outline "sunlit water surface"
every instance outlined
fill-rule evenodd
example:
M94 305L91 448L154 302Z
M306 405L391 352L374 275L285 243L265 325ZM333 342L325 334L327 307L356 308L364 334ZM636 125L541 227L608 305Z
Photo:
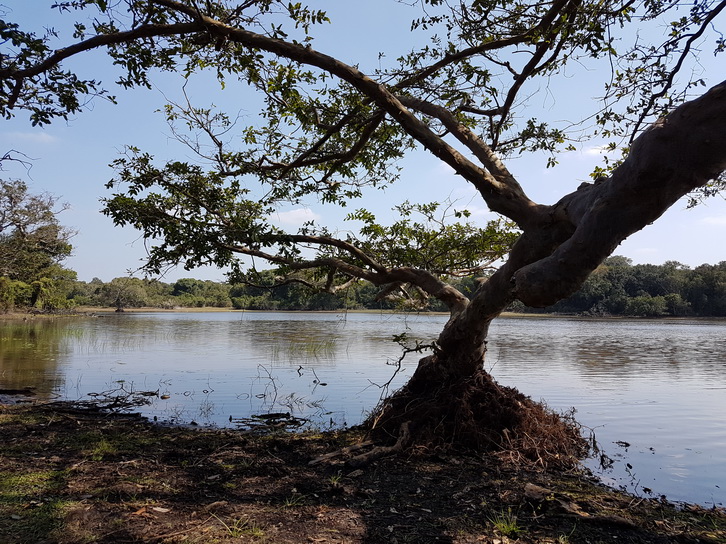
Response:
M0 324L0 389L31 387L46 397L77 400L115 390L156 393L139 411L150 418L177 423L234 426L249 415L283 411L308 420L316 427L355 425L375 406L397 367L390 391L402 385L416 367L415 353L396 366L401 350L391 336L405 331L411 339L432 340L447 319L440 315L226 312L222 313L174 313L113 315L94 319L76 319ZM487 367L501 384L510 385L557 410L577 409L577 420L592 431L615 466L601 476L608 482L646 496L663 494L672 500L722 506L726 501L726 322L701 320L605 320L554 318L500 318L491 327Z

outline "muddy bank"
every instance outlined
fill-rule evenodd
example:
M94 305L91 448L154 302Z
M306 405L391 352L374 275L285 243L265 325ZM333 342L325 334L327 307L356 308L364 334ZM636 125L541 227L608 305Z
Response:
M257 542L278 543L419 543L440 542L605 543L726 542L726 516L723 510L706 510L696 507L678 508L664 501L634 497L602 487L583 474L516 471L490 458L420 452L384 459L358 470L348 469L335 454L312 466L309 462L359 441L355 432L298 435L282 433L248 434L223 430L203 430L163 427L132 417L117 417L47 405L0 405L0 542L25 543L163 543Z

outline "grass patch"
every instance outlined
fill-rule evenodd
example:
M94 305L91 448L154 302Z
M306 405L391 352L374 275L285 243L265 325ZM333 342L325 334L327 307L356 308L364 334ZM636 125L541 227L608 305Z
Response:
M284 499L283 506L286 508L292 508L302 506L305 504L305 496L300 494L294 494L291 496Z
M11 503L17 500L25 500L32 496L39 496L57 490L65 484L65 480L68 474L66 470L49 470L22 474L18 474L4 471L0 471L0 504L7 503Z
M255 521L248 518L240 518L229 520L229 522L225 522L222 518L214 514L212 515L224 528L228 535L234 538L250 537L257 538L261 538L265 536L265 532Z
M97 461L101 461L107 456L112 455L118 453L117 447L105 438L101 438L93 447L90 452L90 456L92 460Z
M501 535L511 538L516 538L523 530L519 524L517 514L512 512L511 508L507 508L507 510L498 512L489 518L489 522L493 525L494 529Z
M53 535L62 525L65 510L72 501L58 498L54 496L66 485L67 471L49 470L20 474L4 471L0 472L0 537L4 534L9 535L9 539L0 541L21 543L41 541Z
M0 505L0 515L3 519L0 523L0 535L8 539L3 541L19 544L54 541L64 525L65 512L76 503L58 499L52 499L36 505L12 509L9 514L4 507Z
M384 459L355 471L343 465L308 464L312 460L364 439L358 432L258 435L227 431L160 427L132 418L109 418L103 415L38 406L0 406L0 498L0 543L113 544L120 542L155 542L173 544L223 544L235 542L266 542L284 544L331 541L352 543L391 542L392 534L399 543L512 541L557 544L618 542L622 544L662 544L666 542L726 542L726 510L676 506L659 500L638 498L602 487L572 473L522 471L502 464L495 458L417 453ZM553 501L543 500L539 505L522 491L529 482L548 489L559 500L575 504L585 515L559 512Z

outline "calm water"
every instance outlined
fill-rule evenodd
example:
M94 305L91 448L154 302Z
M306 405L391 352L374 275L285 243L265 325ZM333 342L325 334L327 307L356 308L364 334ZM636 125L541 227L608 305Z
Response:
M400 350L391 335L406 331L410 338L433 339L445 321L445 316L228 312L113 315L95 319L76 319L0 324L0 388L34 387L45 398L85 399L114 390L158 393L141 412L164 421L233 427L250 415L281 411L309 419L316 427L355 425L375 406L397 366ZM501 318L492 325L487 366L500 383L513 386L561 411L575 406L579 422L592 429L608 456L615 460L614 468L602 475L605 480L645 496L665 494L672 500L726 505L726 321L698 321ZM390 385L391 390L403 384L416 366L416 356L410 355Z

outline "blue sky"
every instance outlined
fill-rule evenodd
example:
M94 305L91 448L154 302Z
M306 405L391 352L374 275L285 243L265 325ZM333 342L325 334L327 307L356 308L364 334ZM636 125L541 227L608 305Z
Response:
M46 128L32 128L23 115L4 123L0 135L0 150L15 149L34 159L28 172L16 166L6 167L5 177L26 179L34 192L48 191L71 206L61 217L62 223L79 231L73 242L75 250L67 265L78 272L79 279L88 281L95 276L107 281L139 266L146 251L137 231L114 227L110 220L99 213L99 199L108 194L103 185L114 175L108 165L128 143L167 157L189 156L171 137L162 115L154 112L165 103L165 96L179 100L182 78L168 74L155 80L157 86L154 90L112 91L119 96L119 106L98 99L90 104L86 112L67 122L58 122ZM719 196L696 208L687 211L685 200L675 205L660 220L624 242L615 253L632 258L634 262L658 264L671 259L692 266L726 260L726 253L718 242L726 235L726 202ZM378 0L369 2L326 2L334 22L314 46L364 68L378 65L378 51L386 51L391 59L408 48L410 34L394 24L400 16L408 17L409 9L396 3ZM384 211L406 199L422 202L451 198L468 207L476 220L484 221L491 216L471 189L446 166L425 153L417 153L405 161L402 179L385 191L373 191L361 204L372 210ZM549 204L576 188L602 159L595 144L562 155L558 167L546 169L543 157L524 157L507 163L533 200ZM536 97L535 105L553 117L577 114L601 90L601 76L585 70L571 73ZM221 93L213 78L200 78L188 89L195 105L212 100L244 115L254 115L254 100L235 87ZM58 25L58 18L50 8L52 1L5 0L1 3L12 11L7 18L37 25ZM279 210L278 223L293 226L309 218L348 229L340 220L347 211L311 203L307 208L297 207ZM93 77L111 83L114 72L102 54L91 54L68 63L84 77ZM166 273L165 282L184 277L223 280L223 272L213 269L202 269L189 272L180 268ZM710 86L723 79L723 71L706 65L704 74Z

